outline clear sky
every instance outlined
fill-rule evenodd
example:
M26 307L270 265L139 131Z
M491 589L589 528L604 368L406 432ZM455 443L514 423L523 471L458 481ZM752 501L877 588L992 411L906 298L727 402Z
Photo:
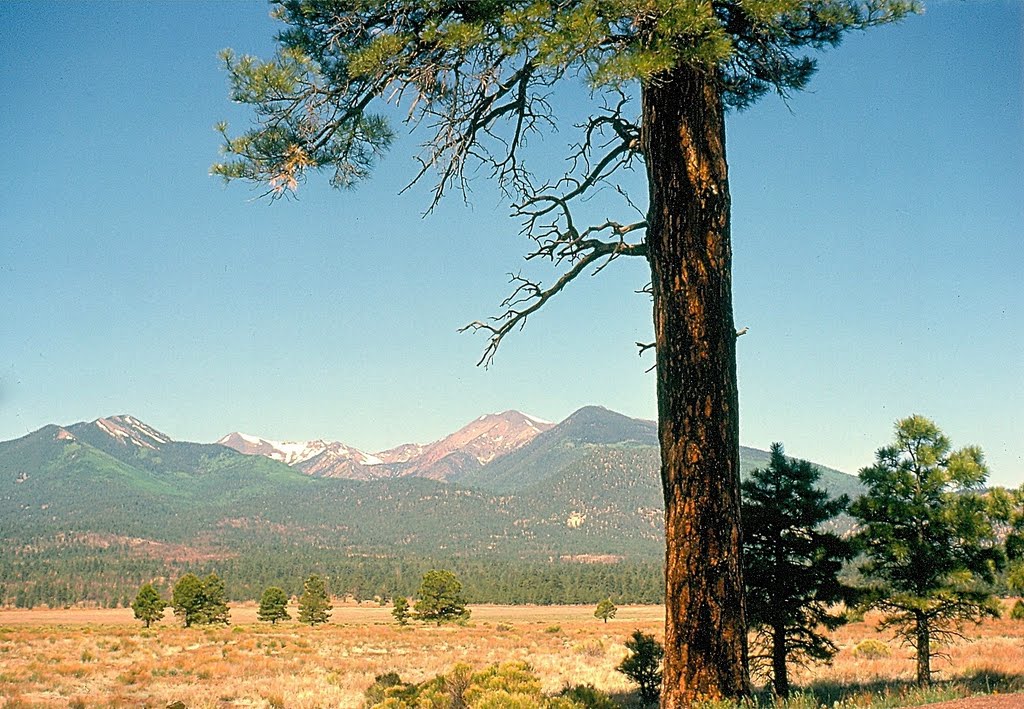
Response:
M489 371L474 367L485 339L455 332L464 323L494 313L528 247L489 184L476 184L468 206L456 195L425 219L426 192L397 193L412 174L412 138L401 139L372 180L351 192L337 192L314 178L294 200L268 204L243 184L226 186L207 174L220 145L212 126L223 118L243 129L248 113L230 103L217 52L226 47L267 56L277 27L264 3L31 3L0 1L0 191L0 441L45 426L128 412L180 440L212 441L233 429L275 438L330 437L373 452L405 441L431 441L484 413L514 408L554 421L587 404L600 404L636 417L655 418L654 381L633 342L651 339L650 302L633 292L648 281L636 258L574 284L506 342ZM728 145L733 197L736 322L751 329L739 342L742 443L764 449L778 439L790 453L852 472L869 463L898 417L919 413L934 418L957 444L978 443L986 450L996 484L1024 482L1024 88L1024 4L1019 0L930 1L926 15L850 38L823 56L810 90L785 104L773 97L729 119Z

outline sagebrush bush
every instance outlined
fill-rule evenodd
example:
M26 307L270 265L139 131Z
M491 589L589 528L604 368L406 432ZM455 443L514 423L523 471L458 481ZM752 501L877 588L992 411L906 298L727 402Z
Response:
M592 687L578 687L565 690L557 697L548 697L542 693L540 681L527 663L516 661L491 666L475 672L468 665L457 664L449 672L417 685L403 684L395 672L379 676L366 692L366 705L380 709L410 709L414 707L430 707L434 709L461 709L465 707L476 709L611 709L616 706L602 693Z
M374 683L364 692L366 706L387 705L389 699L401 700L415 690L414 685L404 683L396 672L392 671L375 677Z
M588 657L600 658L604 656L605 652L604 644L598 639L592 639L574 646L574 651L578 654Z
M891 656L891 648L885 643L878 640L869 638L858 643L851 651L854 656L863 659L879 659Z
M569 700L575 704L586 709L618 709L618 705L604 692L597 689L591 684L584 684L564 688L560 693L559 697Z

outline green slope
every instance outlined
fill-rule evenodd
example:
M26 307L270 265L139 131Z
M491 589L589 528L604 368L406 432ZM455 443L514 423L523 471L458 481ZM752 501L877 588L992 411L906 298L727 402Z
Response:
M520 490L556 475L561 469L583 457L592 447L611 444L630 443L658 446L656 427L652 422L630 418L600 407L590 406L581 409L556 426L538 435L527 445L495 460L482 468L458 480L460 485L501 492Z
M647 481L657 488L659 477L659 460L657 430L654 422L630 418L599 407L584 407L556 426L541 434L525 446L460 479L458 484L503 493L533 489L547 481L554 481L570 466L586 466L585 461L609 446L627 446L648 449L648 454L638 460L636 469L623 471L624 475ZM834 496L846 494L853 498L862 493L861 484L856 477L823 466L817 465L822 474L820 485ZM740 471L743 479L754 469L766 466L771 458L767 451L740 446Z
M62 437L62 428L49 426L22 438L0 444L0 537L15 532L21 536L47 531L92 531L128 534L138 534L146 530L152 519L166 518L174 514L184 497L175 486L144 470L128 465L86 443Z

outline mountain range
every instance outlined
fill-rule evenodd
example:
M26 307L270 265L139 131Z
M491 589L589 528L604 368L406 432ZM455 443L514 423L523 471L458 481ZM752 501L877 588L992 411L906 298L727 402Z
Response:
M271 559L294 574L332 559L446 558L532 561L598 559L657 564L663 553L663 520L656 424L592 406L581 409L556 425L514 411L485 415L431 444L408 444L370 454L336 441L279 442L250 434L232 433L213 444L182 442L127 414L64 426L49 425L18 439L0 443L0 587L25 574L77 578L74 574L134 574L141 578L164 565L203 561L249 566L255 578L270 574ZM819 466L822 486L831 493L857 495L861 485L855 477ZM768 452L744 447L741 451L741 475L768 462Z
M479 470L494 460L527 444L538 434L551 428L555 424L512 410L497 414L485 414L451 434L429 444L406 443L371 455L341 442L317 440L294 442L280 442L238 432L229 433L216 442L248 455L262 455L285 463L313 476L359 480L369 480L415 476L446 482L457 482L467 475Z

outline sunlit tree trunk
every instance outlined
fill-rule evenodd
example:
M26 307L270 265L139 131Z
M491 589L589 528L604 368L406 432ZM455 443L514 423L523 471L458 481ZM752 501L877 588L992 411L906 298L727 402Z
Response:
M738 696L747 693L749 682L741 561L738 419L735 349L736 339L731 298L730 202L725 155L724 110L713 78L701 70L685 67L658 76L643 87L643 146L650 187L648 247L651 268L657 361L657 385L666 531L666 633L662 707L687 707L695 700Z

